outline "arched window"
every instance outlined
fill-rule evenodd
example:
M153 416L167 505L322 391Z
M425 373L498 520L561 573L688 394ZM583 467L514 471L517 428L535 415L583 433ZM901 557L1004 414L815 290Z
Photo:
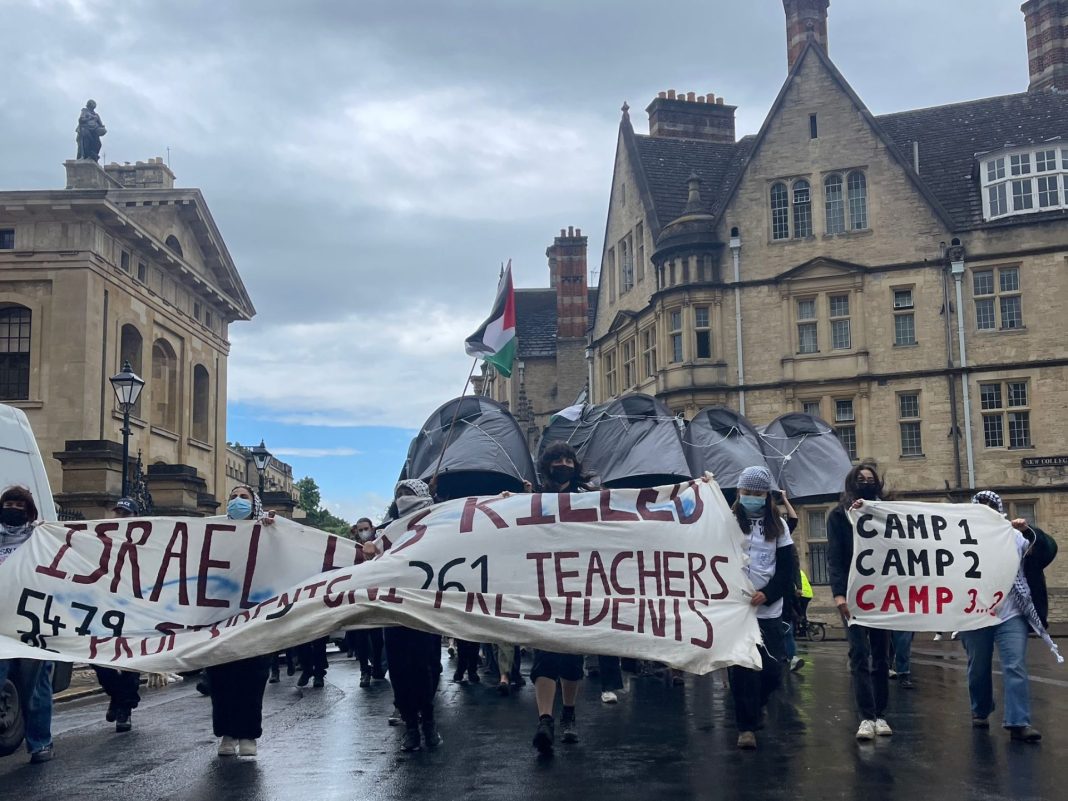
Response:
M849 173L847 181L849 208L850 224L850 230L863 230L868 228L868 217L866 183L865 175L859 171Z
M157 339L153 345L152 354L151 415L151 424L174 433L178 431L178 362L174 349L165 339Z
M21 305L11 305L0 308L0 400L29 400L30 353L31 339L31 310Z
M793 210L794 238L806 238L812 236L811 190L808 180L801 179L794 182L793 187Z
M834 174L826 177L824 181L826 228L826 234L839 234L845 232L845 214L842 176Z
M169 235L165 240L165 245L171 250L179 256L184 256L183 251L180 243L174 235Z
M141 334L133 324L126 324L121 327L120 338L119 368L128 361L134 373L143 377L143 365L142 356L143 342ZM136 417L142 417L141 396L131 410L131 414Z
M789 239L789 197L786 185L780 182L772 185L770 195L772 234L773 240Z
M210 384L208 371L203 365L197 364L193 370L192 437L205 443L209 442L210 432L209 417L210 397L209 390Z

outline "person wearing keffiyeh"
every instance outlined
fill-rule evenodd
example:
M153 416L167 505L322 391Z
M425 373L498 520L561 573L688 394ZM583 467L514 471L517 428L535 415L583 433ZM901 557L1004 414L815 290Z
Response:
M1050 536L1020 518L1010 522L1016 531L1017 547L1021 560L1020 568L1009 594L997 609L998 625L961 633L960 637L968 655L968 680L973 727L989 729L989 716L994 708L992 669L993 648L997 644L1003 675L1005 712L1004 725L1014 740L1035 743L1041 740L1041 733L1031 725L1029 686L1026 658L1028 629L1032 628L1047 642L1059 662L1064 662L1044 627L1047 605L1044 577L1041 572L1056 556L1056 544ZM994 492L988 490L977 493L972 499L972 503L985 505L1001 515L1005 514L1002 499Z

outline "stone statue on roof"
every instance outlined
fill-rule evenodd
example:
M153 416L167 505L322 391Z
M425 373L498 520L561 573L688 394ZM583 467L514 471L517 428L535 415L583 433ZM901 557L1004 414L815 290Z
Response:
M77 159L99 161L101 146L101 138L107 132L100 117L96 112L96 104L94 100L89 99L80 114L76 130L77 152Z

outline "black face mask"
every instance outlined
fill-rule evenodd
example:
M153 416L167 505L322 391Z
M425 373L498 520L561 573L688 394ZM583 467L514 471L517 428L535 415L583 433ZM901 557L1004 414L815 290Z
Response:
M550 475L554 482L560 485L567 485L572 481L575 475L575 468L564 466L555 466L550 468Z
M875 500L878 496L878 488L876 484L867 484L863 483L858 485L857 489L857 493L860 498L871 501Z
M24 525L28 522L27 512L21 509L9 507L0 509L0 523L6 526L13 527L18 527Z

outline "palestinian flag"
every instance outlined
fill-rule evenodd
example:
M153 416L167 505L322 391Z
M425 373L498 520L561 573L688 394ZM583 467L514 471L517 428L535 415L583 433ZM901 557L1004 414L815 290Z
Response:
M465 340L465 350L469 356L480 357L495 367L502 376L510 378L516 351L515 299L511 273L510 259L508 265L501 277L493 309L489 317L476 332Z

